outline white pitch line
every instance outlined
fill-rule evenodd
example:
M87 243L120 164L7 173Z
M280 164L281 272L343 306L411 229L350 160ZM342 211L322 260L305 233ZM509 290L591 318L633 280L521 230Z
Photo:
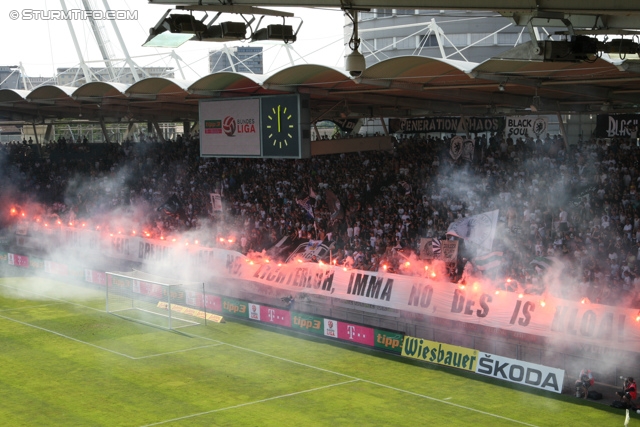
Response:
M0 285L0 286L5 288L28 293L45 298L51 300L76 306L85 308L103 313L105 313L105 310L97 309L93 307L84 305L82 304L76 303L66 300L48 296L39 293L24 289L5 285Z
M90 343L68 336L64 334L41 327L11 318L1 315L0 314L0 318L2 318L22 325L30 327L50 333L73 341L83 344L105 351L121 356L125 357L134 361L136 358L123 353L121 353Z
M351 383L359 381L355 378L354 380L346 381L315 388L291 393L259 400L226 407L198 413L192 414L185 416L162 421L142 426L143 427L150 427L183 420L219 412L243 407L262 403L270 401L289 397L312 392Z
M43 304L27 306L23 306L14 308L9 308L0 310L0 312L18 311L20 310L27 309L44 307L48 306L64 304L64 302L57 302L55 303Z
M390 389L399 392L408 394L463 409L508 421L518 424L530 427L538 427L538 426L496 414L458 404L445 400L399 388L349 375L337 372L300 362L288 359L251 349L227 343L224 343L231 347L273 358L279 360L295 364L317 370L341 376L355 380ZM209 339L209 338L196 335L193 336L204 339Z
M227 343L209 338L191 334L195 337L224 344L231 347L284 361L317 370L345 377L350 378L354 381L359 381L401 392L459 408L468 410L485 415L501 419L530 427L538 427L538 426L492 413L484 411L425 395L383 384L367 380L307 364L288 359L251 349ZM0 318L2 318L49 332L59 336L122 356L135 361L137 358L89 343L49 330L0 315ZM100 312L104 311L79 304L44 296L47 298L91 309ZM147 425L150 426L165 423L174 420L168 420L160 423ZM0 286L18 290L20 289L15 288L4 285ZM201 414L205 414L220 410L209 411ZM243 406L247 404L243 404L235 407Z
M538 426L496 414L454 403L449 401L436 398L426 395L409 391L384 384L379 383L363 379L362 382L364 382L386 388L396 391L409 394L415 396L449 405L463 409L468 410L485 415L490 416L515 423L531 427L538 427Z
M189 348L185 349L162 353L138 357L134 357L134 359L138 360L143 359L162 356L172 354L190 351L199 349L215 347L218 346L223 345L223 343L219 343L217 344L213 344L202 346Z

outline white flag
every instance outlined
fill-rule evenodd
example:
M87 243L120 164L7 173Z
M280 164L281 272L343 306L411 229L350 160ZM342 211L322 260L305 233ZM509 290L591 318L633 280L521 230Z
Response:
M216 193L210 193L210 198L213 211L214 212L219 211L223 211L222 203L220 194Z
M464 218L454 222L449 226L446 234L455 236L466 240L491 251L496 230L499 210L489 212Z

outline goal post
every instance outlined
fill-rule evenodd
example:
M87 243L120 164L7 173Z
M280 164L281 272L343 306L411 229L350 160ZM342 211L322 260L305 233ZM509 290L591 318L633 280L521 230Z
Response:
M204 290L202 284L180 282L172 279L155 276L147 273L134 270L127 272L107 272L106 301L106 312L116 315L123 318L169 330L173 330L189 326L205 324L207 319Z

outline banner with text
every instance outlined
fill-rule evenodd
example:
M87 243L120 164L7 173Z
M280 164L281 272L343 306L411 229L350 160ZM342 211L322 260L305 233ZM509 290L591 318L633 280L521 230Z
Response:
M293 312L295 313L292 313L293 319L291 327L294 329L312 333L320 335L324 335L324 318L310 314Z
M222 312L226 314L247 318L248 316L248 305L246 302L234 299L226 298L222 298Z
M548 118L545 116L514 116L505 118L505 135L508 137L512 137L514 140L519 137L524 137L528 136L534 138L541 136L544 136L547 131L548 123Z
M375 335L375 342L374 347L383 350L391 352L398 354L401 354L404 340L404 334L400 332L391 331L379 329L376 328L374 331Z
M511 382L558 393L562 392L563 381L564 377L564 370L518 360L486 353L480 353L476 369L476 373Z
M95 231L67 229L61 226L60 230L35 234L31 228L27 237L32 244L56 236L60 241L84 254L101 253L105 256L116 255L139 262L160 261L163 266L202 268L203 274L214 271L219 276L251 282L279 289L335 298L342 303L387 309L392 313L397 310L413 312L444 319L544 337L564 342L569 341L612 348L627 349L631 346L640 346L640 323L635 321L637 310L590 303L584 304L551 296L524 295L520 298L517 294L506 292L495 294L495 289L461 289L448 282L440 282L437 278L399 275L386 272L375 272L352 270L309 262L293 262L279 265L275 263L255 262L235 251L191 245L186 246L163 241L133 237L106 237L103 242ZM7 264L28 268L31 261L28 257L10 253L7 257ZM233 313L248 316L248 306L239 307L223 299L223 312L244 309L241 313ZM211 279L204 275L203 281Z
M395 133L461 133L498 132L504 125L504 118L492 117L426 117L422 118L394 119L389 119L389 133Z
M606 138L623 137L628 138L632 137L637 138L638 134L638 127L640 119L640 114L616 114L612 115L606 114L597 114L595 135L599 138Z
M325 296L412 312L516 332L542 336L563 341L580 339L583 343L611 346L624 349L631 345L640 345L640 325L635 320L637 310L596 304L584 304L550 296L523 295L507 292L496 294L493 289L462 289L447 282L439 282L431 279L380 272L349 270L311 263L288 264L279 266L272 264L252 265L239 258L228 265L228 272L237 277L289 290Z
M405 335L401 355L419 360L457 368L473 372L475 372L478 355L478 351L462 347L427 340L408 336Z

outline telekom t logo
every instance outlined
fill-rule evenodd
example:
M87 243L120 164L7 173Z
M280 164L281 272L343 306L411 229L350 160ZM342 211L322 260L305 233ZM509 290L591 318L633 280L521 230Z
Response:
M275 310L273 309L268 309L268 318L269 318L272 323L275 316Z
M347 330L349 337L349 339L353 339L353 337L355 333L355 326L351 325L349 325L347 326Z

